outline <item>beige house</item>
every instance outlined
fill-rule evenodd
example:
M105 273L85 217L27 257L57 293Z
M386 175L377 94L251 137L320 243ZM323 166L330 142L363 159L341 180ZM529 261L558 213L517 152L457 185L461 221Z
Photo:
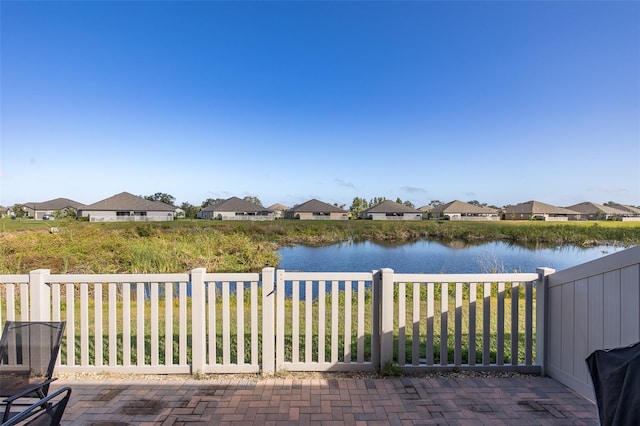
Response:
M288 207L284 205L279 203L276 203L266 208L269 210L272 210L274 213L274 218L277 219L281 219L285 217L286 210L290 210L289 209Z
M364 211L362 214L362 219L381 220L422 220L422 212L414 208L389 200L386 200Z
M566 207L566 208L577 212L577 214L568 216L570 220L621 220L627 213L624 211L613 207L601 205L593 202L583 202L581 203Z
M302 204L294 207L286 212L285 218L305 220L347 220L348 216L346 211L340 208L316 199L312 199Z
M34 219L52 218L53 216L62 215L64 216L67 212L72 211L76 215L78 210L82 209L86 205L66 198L57 198L55 199L43 202L31 202L20 205L27 211L27 216Z
M556 221L568 221L570 216L576 215L578 212L564 208L551 205L535 201L530 201L507 207L502 211L502 218L505 220L533 220Z
M237 197L232 197L216 204L208 206L200 211L201 219L230 220L244 220L253 221L274 220L274 212L271 210Z
M456 220L479 221L487 221L498 220L500 219L497 210L491 208L479 206L456 200L454 201L431 208L431 218L435 219Z
M428 205L424 205L426 206L419 207L418 210L419 211L422 213L423 219L429 219L431 210L432 210L432 207Z
M143 197L124 192L118 194L79 209L79 217L87 217L92 222L140 221L170 221L174 220L175 212L175 207L159 201L150 201Z

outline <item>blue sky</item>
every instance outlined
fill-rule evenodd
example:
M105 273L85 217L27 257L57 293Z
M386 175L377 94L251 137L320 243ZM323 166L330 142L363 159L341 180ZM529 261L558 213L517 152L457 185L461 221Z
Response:
M420 206L432 201L473 200L500 206L534 200L565 207L583 201L640 204L640 2L48 2L1 1L0 6L1 41L0 132L0 205L65 197L88 204L125 191L141 196L162 192L198 206L206 198L257 196L266 206L277 202L291 206L313 198L349 206L354 197L403 199Z

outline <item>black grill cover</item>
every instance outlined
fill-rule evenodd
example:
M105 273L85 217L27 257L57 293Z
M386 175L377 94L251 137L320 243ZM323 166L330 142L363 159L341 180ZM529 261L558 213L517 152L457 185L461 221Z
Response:
M586 361L593 383L601 425L640 426L640 341L630 346L596 351L589 355Z

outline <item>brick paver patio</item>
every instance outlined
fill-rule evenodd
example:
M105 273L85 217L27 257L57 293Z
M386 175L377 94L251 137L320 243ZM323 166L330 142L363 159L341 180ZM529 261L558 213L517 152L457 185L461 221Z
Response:
M70 403L63 419L63 425L121 426L126 425L290 424L429 425L598 425L595 405L552 379L534 376L499 378L470 377L334 378L325 378L232 380L176 380L116 379L97 380L61 379L55 382L54 389L67 385L73 389Z

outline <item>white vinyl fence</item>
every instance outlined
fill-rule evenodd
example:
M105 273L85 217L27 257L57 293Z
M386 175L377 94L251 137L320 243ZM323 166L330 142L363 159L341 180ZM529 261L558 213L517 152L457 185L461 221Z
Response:
M98 274L94 275L50 274L48 270L36 270L27 275L0 275L0 320L50 320L67 322L58 371L76 372L177 373L273 373L280 370L299 371L354 371L386 369L395 366L407 370L444 368L501 369L524 371L541 371L536 359L536 328L541 329L542 318L536 314L536 284L541 282L541 274L478 274L448 275L396 274L389 269L363 273L324 273L294 272L265 268L261 273L211 274L201 268L185 274Z

